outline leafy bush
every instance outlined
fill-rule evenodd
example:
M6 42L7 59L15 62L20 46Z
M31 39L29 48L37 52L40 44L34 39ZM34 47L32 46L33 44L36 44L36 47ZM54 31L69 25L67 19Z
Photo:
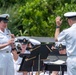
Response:
M23 35L26 36L24 35L31 36L43 36L50 37L54 37L55 29L55 20L56 16L61 16L63 20L62 27L61 25L61 30L63 30L63 29L68 27L68 25L66 21L66 20L63 15L65 12L72 11L76 11L76 3L75 5L76 1L74 0L7 0L9 1L5 0L0 0L0 7L1 5L0 13L9 13L10 15L10 20L8 24L9 29L17 36Z

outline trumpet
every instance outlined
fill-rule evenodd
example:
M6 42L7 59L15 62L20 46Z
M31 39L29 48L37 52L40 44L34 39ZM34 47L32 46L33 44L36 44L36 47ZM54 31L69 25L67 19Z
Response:
M22 48L21 43L17 42L16 42L15 41L14 46L18 54L21 53Z

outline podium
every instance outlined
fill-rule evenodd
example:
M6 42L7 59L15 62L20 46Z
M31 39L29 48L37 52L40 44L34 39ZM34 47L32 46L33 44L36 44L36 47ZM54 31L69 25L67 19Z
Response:
M23 58L23 62L21 64L19 71L28 71L26 72L33 71L38 71L38 72L43 70L44 68L43 60L47 59L47 57L49 54L51 50L52 44L40 44L42 45L37 45L30 49L29 50L31 53L29 57L25 58Z

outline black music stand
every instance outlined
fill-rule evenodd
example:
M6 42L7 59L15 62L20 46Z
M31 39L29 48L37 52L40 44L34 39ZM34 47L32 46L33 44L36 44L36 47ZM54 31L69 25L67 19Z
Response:
M51 53L50 51L50 54L44 62L45 62L47 61L48 63L46 63L44 63L45 67L45 70L54 71L61 71L61 75L64 75L64 71L67 71L67 68L66 63L62 64L54 64L48 62L52 61L53 62L54 62L58 60L61 60L66 61L67 57L67 55L65 54L60 54L58 49L54 49L54 51L53 49Z
M41 45L37 45L30 49L28 50L32 53L30 55L26 60L25 58L25 63L22 64L19 70L20 71L33 71L31 70L33 65L33 70L36 71L38 71L39 74L41 69L40 68L41 64L39 64L44 62L42 61L41 63L41 59L42 60L46 59L49 54L51 50L52 44L43 44ZM32 67L30 69L26 69L26 67L29 68L27 67ZM38 65L37 67L34 65L33 60L37 66ZM36 62L37 62L37 63L36 64ZM30 66L27 66L28 65ZM24 67L24 68L23 69L23 67ZM37 68L38 68L38 69L37 70Z
M61 71L60 75L64 75L64 71L67 71L67 67L66 64L62 64L58 65L54 64L44 64L45 66L45 70L48 71Z
M33 60L35 59L38 52L38 50L37 52L38 46L35 50L35 47L30 49L29 50L31 54L28 56L25 54L20 54L21 57L23 57L23 59L21 63L21 65L19 69L19 73L21 71L28 71L26 72L32 71Z
M22 58L26 58L30 56L30 54L26 53L21 53L18 55Z
M31 60L30 61L25 61L25 59L30 57L30 54L27 54L27 53L20 53L19 56L24 59L22 59L21 66L20 65L19 72L21 72L21 71L30 71L31 69L30 67L32 65L32 61ZM25 68L25 65L26 65L26 68ZM26 62L24 63L24 62ZM28 64L28 63L30 63ZM29 64L31 64L29 65Z
M36 45L31 52L32 55L36 56L36 59L33 60L36 61L36 65L35 66L33 66L33 69L34 71L38 71L38 75L40 74L40 71L43 69L42 67L43 67L43 60L45 60L49 54L51 50L52 44L41 44L41 45ZM34 50L34 49L36 49ZM36 66L37 65L37 66Z

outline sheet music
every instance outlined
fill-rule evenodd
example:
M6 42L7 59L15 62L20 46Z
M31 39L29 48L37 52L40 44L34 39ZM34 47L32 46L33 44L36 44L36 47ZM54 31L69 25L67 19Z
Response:
M48 61L50 62L46 61L43 63L47 64L49 63L50 64L64 64L66 62L62 60L57 60L55 61Z
M62 60L58 60L50 63L57 64L64 64L66 62Z

